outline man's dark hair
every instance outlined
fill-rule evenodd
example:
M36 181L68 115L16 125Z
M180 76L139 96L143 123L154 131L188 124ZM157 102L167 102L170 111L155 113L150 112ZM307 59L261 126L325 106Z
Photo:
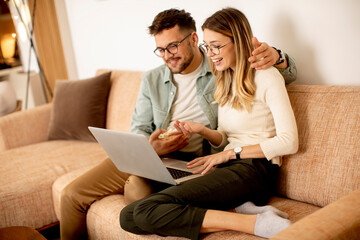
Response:
M177 25L179 26L181 30L187 30L196 31L196 28L194 19L192 18L190 13L189 13L184 10L173 9L169 9L159 13L154 19L151 26L148 27L149 31L150 34L154 36L155 35L166 29L168 29L172 28Z

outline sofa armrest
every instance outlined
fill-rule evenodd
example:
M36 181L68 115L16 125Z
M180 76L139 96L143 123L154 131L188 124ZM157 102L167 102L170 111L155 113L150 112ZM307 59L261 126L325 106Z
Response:
M4 116L0 118L0 151L27 145L48 140L47 139L51 112L52 103L36 107L28 110L17 112Z
M305 240L318 240L341 239L352 240L359 239L360 233L360 190L356 190L334 202L296 222L286 229L271 238L274 240L286 240L290 239Z

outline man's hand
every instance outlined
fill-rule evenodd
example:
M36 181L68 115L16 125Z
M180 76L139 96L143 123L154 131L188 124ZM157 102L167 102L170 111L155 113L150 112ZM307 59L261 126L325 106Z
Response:
M280 58L279 54L275 49L271 47L266 43L264 42L260 43L256 37L253 37L252 40L253 46L254 44L255 49L252 53L253 56L252 56L247 60L252 63L251 67L256 69L257 70L266 69L274 65ZM285 62L275 67L281 68L285 68L287 67L287 63L285 60Z
M149 139L149 141L152 146L156 152L159 156L173 152L178 150L184 147L190 143L187 141L188 137L182 134L180 134L168 140L164 140L158 138L160 134L166 132L166 130L164 129L157 129L156 131L152 133Z

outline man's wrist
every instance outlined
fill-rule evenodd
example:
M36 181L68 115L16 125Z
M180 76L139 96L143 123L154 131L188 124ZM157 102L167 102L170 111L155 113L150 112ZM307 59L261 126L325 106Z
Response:
M273 47L277 52L279 55L279 60L273 65L276 66L282 64L285 60L285 55L282 50L278 49L274 47Z

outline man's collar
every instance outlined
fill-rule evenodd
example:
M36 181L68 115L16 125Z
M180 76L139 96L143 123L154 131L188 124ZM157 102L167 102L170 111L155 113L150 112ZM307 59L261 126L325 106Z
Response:
M208 61L206 54L202 49L202 48L199 47L201 53L203 57L201 65L202 63L201 69L200 76L204 76L209 73L211 73L210 67ZM172 74L170 69L166 66L166 68L164 76L164 83L170 82L172 78Z
M165 83L170 82L172 78L172 74L170 69L168 69L170 68L166 66L165 70L164 79L163 78L164 82Z
M200 74L200 76L204 76L209 73L211 73L211 71L208 60L206 54L202 48L200 46L199 48L203 56L202 66L202 70Z

